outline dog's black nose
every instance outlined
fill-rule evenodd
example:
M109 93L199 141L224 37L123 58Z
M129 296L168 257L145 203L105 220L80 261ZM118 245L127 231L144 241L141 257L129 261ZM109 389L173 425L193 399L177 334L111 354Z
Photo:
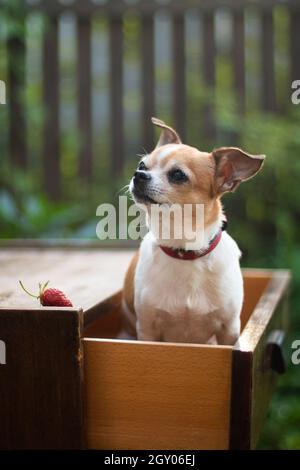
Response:
M137 170L134 174L134 183L141 183L147 181L149 181L151 179L151 175L147 172L145 171Z

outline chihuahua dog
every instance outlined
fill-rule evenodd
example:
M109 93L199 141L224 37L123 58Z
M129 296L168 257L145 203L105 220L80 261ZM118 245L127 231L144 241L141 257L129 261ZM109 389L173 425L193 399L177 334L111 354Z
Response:
M225 230L224 216L220 199L224 193L234 191L240 183L254 176L261 169L265 155L251 155L238 148L230 147L222 147L208 153L182 143L176 131L157 118L152 118L152 122L162 130L156 149L143 157L130 183L129 188L135 202L143 207L147 214L147 224L149 229L132 261L125 278L122 307L124 324L127 333L139 340L200 343L214 342L218 344L231 345L237 341L240 333L240 315L243 302L243 279L239 263L240 251L236 243ZM203 230L202 237L195 237L193 249L189 248L190 236L174 237L178 222L170 216L170 237L162 237L163 217L159 218L160 223L157 231L151 227L151 209L152 205L172 208L173 204L182 207L187 204L193 206L189 216L191 226L195 228L195 207L200 204L203 208Z

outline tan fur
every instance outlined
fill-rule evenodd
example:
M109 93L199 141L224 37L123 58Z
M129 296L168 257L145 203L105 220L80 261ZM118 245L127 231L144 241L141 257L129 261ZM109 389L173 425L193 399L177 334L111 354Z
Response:
M123 297L127 305L127 306L131 312L134 312L134 281L135 271L139 256L139 251L137 251L134 255L132 259L126 274L124 282L124 288L123 292L124 296Z
M139 257L139 250L134 255L132 259L128 269L125 277L123 289L123 302L125 302L127 308L132 314L136 319L136 315L134 307L134 282L135 272L137 264ZM136 337L136 329L126 315L123 315L122 319L123 321L123 327L126 332L131 336Z
M204 219L205 225L210 225L218 218L221 208L220 194L216 194L214 187L215 183L215 179L216 165L212 153L202 152L196 148L186 145L180 145L180 149L177 149L161 160L159 158L160 148L156 149L147 157L146 162L147 166L150 170L156 166L166 170L177 162L180 168L188 169L191 183L189 190L184 186L177 186L169 189L168 196L173 203L177 203L181 205L188 204L196 204L203 203L205 207Z

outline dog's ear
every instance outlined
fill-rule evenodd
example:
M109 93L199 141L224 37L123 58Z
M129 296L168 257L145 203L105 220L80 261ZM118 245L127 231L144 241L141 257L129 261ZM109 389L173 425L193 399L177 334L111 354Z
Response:
M177 133L174 129L168 126L161 120L154 117L151 118L152 123L162 129L160 137L156 147L157 148L167 144L180 144L182 143L180 138Z
M230 147L223 147L213 151L212 155L215 161L216 166L215 179L215 184L216 192L219 194L229 191L233 192L238 187L241 182L249 179L259 172L262 166L265 156L263 155L251 155L238 148Z

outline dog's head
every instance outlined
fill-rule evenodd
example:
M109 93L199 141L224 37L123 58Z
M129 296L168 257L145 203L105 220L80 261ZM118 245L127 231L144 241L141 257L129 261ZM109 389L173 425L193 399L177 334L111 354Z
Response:
M182 143L176 131L157 118L152 118L152 122L161 129L161 134L156 148L149 154L144 156L139 163L138 167L130 183L130 190L136 203L145 205L156 204L200 204L209 205L218 200L226 192L235 190L240 183L251 178L261 169L265 156L261 155L251 155L238 148L232 147L224 147L216 149L209 153L200 151L195 148Z

